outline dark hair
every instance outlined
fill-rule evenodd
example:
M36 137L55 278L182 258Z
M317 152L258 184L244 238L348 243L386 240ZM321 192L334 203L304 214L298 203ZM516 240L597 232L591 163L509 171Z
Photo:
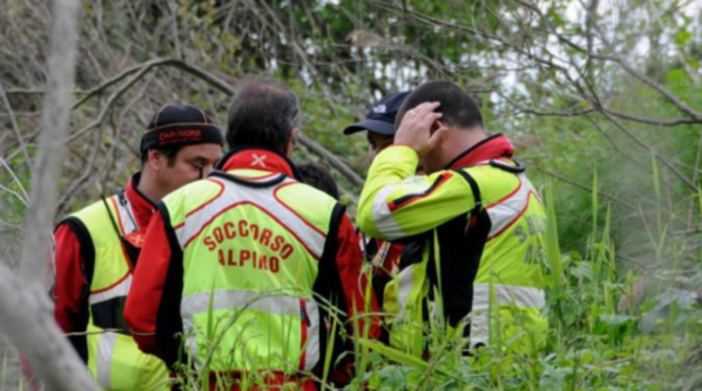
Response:
M302 175L305 183L315 188L328 194L338 201L340 199L340 195L338 187L330 172L321 165L317 163L312 162L310 163L304 163L297 166L298 170Z
M229 109L227 134L226 139L230 148L249 145L272 148L283 152L286 145L292 136L292 130L299 125L299 101L296 95L286 88L279 86L267 81L256 81L245 85L236 95Z
M148 153L151 149L159 152L167 158L167 163L169 167L172 167L175 163L178 153L185 145L174 145L172 146L152 147L145 151L141 155L141 160L142 168L148 159Z
M416 89L407 97L399 111L395 120L395 127L398 128L406 112L425 102L441 102L440 107L435 111L443 114L443 120L448 125L460 128L471 128L477 126L483 127L482 115L478 105L474 99L470 97L467 93L454 83L442 81L430 81L423 84Z

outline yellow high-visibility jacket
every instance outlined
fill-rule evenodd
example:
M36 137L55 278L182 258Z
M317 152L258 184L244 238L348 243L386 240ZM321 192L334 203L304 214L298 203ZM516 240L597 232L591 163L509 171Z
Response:
M523 166L510 159L513 149L505 136L497 135L485 140L458 157L450 167L427 176L413 176L418 163L418 154L407 146L392 146L380 153L373 162L359 204L357 223L367 235L393 241L408 239L419 244L413 251L404 251L399 273L385 289L384 311L391 314L390 344L421 355L423 322L428 316L429 303L439 292L443 305L440 310L451 329L464 325L464 336L471 336L471 345L497 345L515 351L526 351L543 346L549 324L543 312L545 301L543 276L545 212L539 196L525 175Z

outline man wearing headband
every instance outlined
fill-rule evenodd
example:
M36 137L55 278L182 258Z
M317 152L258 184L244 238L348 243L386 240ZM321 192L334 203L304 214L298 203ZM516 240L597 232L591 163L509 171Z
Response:
M74 333L68 337L102 388L112 390L138 390L167 389L168 371L163 362L154 356L140 352L127 327L122 316L125 301L132 282L132 274L144 240L144 233L158 202L166 195L184 185L208 174L222 154L223 139L219 130L202 110L194 106L170 104L157 111L141 141L141 171L135 174L117 194L102 199L65 218L55 230L56 249L53 268L56 274L52 293L55 301L55 319L65 333Z
M364 328L363 324L373 318L359 316L364 310L377 311L373 295L365 296L367 282L362 273L362 256L355 231L341 204L330 196L302 182L298 170L289 158L299 123L299 103L296 95L287 89L267 82L255 82L239 90L230 108L227 141L232 150L218 163L218 169L205 180L183 187L162 200L146 234L146 241L124 311L125 318L142 350L157 355L169 364L192 363L196 371L207 370L210 374L210 383L220 389L233 390L261 382L274 389L317 389L313 374L321 378L325 371L325 361L338 369L329 372L332 380L342 383L349 377L336 363L352 361L351 338L342 338L342 329L350 336L369 330L371 337L377 333L377 327ZM181 340L178 336L185 336L184 352L180 352Z

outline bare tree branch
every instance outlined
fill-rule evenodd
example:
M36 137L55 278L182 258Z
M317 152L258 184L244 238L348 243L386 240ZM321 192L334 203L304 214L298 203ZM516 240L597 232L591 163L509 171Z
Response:
M24 187L22 183L16 175L15 173L6 161L6 160L0 157L0 163L7 171L10 174L21 193L17 195L22 201L26 205L28 205L30 201L29 200L30 198Z
M25 161L30 172L32 171L32 163L27 147L16 120L13 110L2 83L0 83L0 95L2 95L2 99L10 117L12 127L15 133L16 138L21 150L24 155Z
M28 284L15 277L13 272L0 261L0 314L3 320L0 324L0 331L9 337L13 345L22 351L34 372L46 385L48 390L62 391L91 390L97 391L98 387L90 376L85 366L73 348L55 323L48 296L41 286L35 283Z
M682 125L699 124L702 120L698 119L684 117L669 119L661 119L649 118L621 112L605 107L601 107L601 110L611 115L625 120L655 126L672 127Z
M702 123L702 113L695 110L685 103L674 94L660 84L646 76L632 67L629 62L620 55L614 56L606 56L593 54L589 54L594 58L605 60L613 61L620 65L625 71L653 89L659 93L678 108L682 112L686 114L695 122L692 123Z
M48 63L48 93L45 98L42 132L40 136L38 159L32 180L31 195L31 205L25 219L26 232L22 250L20 273L23 281L14 277L12 272L0 264L0 311L3 321L0 326L10 337L12 342L24 352L32 369L50 390L97 390L97 386L67 340L62 336L52 316L51 305L43 286L44 264L50 236L51 219L65 147L63 140L68 128L71 96L74 83L76 50L78 33L77 22L80 2L76 0L57 0L54 5L54 23Z
M185 63L183 60L174 58L158 58L137 65L127 69L92 89L83 97L74 104L72 108L76 109L93 97L101 93L108 88L118 83L134 73L140 73L144 74L155 67L162 66L173 66L206 80L211 84L226 92L233 94L235 90L225 82L198 67Z
M79 4L77 0L62 0L55 3L55 21L50 55L48 62L48 83L49 91L45 98L42 120L42 131L40 135L38 159L32 180L31 193L31 206L28 210L25 221L26 233L22 252L21 275L29 281L40 283L50 232L54 203L56 199L58 179L65 151L64 136L68 131L71 95L74 85L77 38L77 16Z
M536 165L532 165L535 169L564 182L581 189L592 193L592 188L588 186L583 185L563 176L552 171ZM635 206L627 202L617 198L613 196L598 190L598 195L613 202L618 205L626 208L632 211L637 211L640 209Z
M100 89L93 89L94 93L90 96L92 96L123 79L130 74L137 73L126 84L111 96L97 119L71 136L68 140L70 141L74 140L89 130L102 123L108 111L119 96L120 96L130 88L148 72L154 68L164 66L171 66L191 74L203 80L223 92L229 95L234 95L236 91L234 87L231 86L216 76L198 67L189 64L179 59L155 59L124 71L109 81L102 84ZM315 153L327 161L353 184L360 187L364 182L362 178L352 169L340 159L321 145L304 136L300 135L298 140Z
M658 153L652 148L645 143L628 129L624 126L612 116L605 112L604 115L608 119L618 128L633 140L643 149L651 152L656 158L660 162L686 185L691 191L697 191L697 186L688 178L682 173L670 162L664 157Z

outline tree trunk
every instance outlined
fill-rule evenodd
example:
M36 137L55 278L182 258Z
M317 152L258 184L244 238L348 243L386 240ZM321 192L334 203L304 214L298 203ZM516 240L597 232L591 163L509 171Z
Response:
M14 276L12 272L0 262L0 333L5 333L14 346L24 353L34 375L46 385L48 390L65 391L85 390L90 391L99 389L89 374L86 367L54 321L48 296L41 285L35 282L27 284Z
M74 80L77 36L77 15L80 4L78 0L56 0L54 5L52 39L48 63L48 91L44 103L38 153L33 173L30 204L25 219L26 235L24 239L20 267L20 278L15 277L12 271L0 263L0 332L5 332L13 345L24 353L33 373L46 385L48 390L99 390L86 368L53 319L50 301L44 286L45 264L51 233L53 213L57 197L57 187L65 151L64 141L68 132L68 126Z

